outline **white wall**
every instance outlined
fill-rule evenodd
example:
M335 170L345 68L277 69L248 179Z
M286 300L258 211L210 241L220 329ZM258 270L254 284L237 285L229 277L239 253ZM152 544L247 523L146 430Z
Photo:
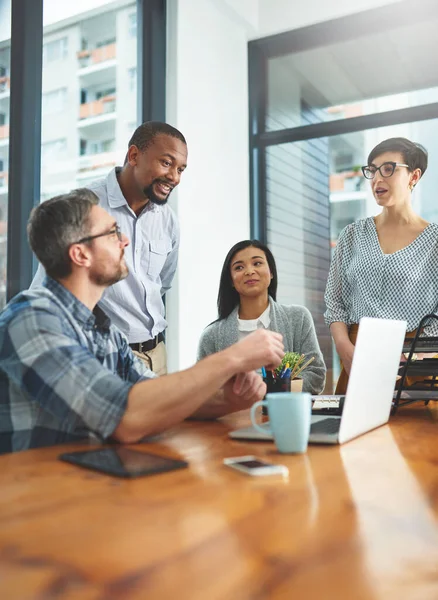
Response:
M167 296L169 368L173 370L191 365L195 361L197 344L203 328L216 317L216 299L220 272L225 255L234 243L249 236L249 191L247 45L250 24L246 25L241 16L216 0L168 0L169 33L168 62L168 92L167 121L180 129L187 138L189 152L188 167L178 188L173 193L172 204L178 213L182 237L178 273L173 289Z

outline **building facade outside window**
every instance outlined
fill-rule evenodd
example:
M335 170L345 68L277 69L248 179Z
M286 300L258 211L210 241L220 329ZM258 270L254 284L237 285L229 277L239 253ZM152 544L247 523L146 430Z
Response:
M434 64L438 44L434 33L438 24L438 8L428 3L430 13L427 20L421 10L415 18L401 9L394 15L388 6L341 18L321 25L283 33L250 43L250 120L253 128L251 142L253 213L253 236L264 238L273 251L279 272L278 296L281 302L305 304L312 312L318 336L328 369L328 392L332 392L331 382L336 381L339 365L330 334L323 318L325 309L324 294L333 249L343 228L358 219L377 215L380 211L371 192L370 184L363 178L360 167L365 164L370 151L379 142L391 137L406 137L425 146L429 152L429 161L432 166L438 158L438 77ZM438 211L435 199L438 173L430 168L413 195L413 209L427 221L438 222ZM381 49L384 45L388 55L399 57L396 61L382 59ZM406 50L407 38L415 52ZM264 82L264 93L260 94L260 82Z
M9 0L4 0L0 5L0 310L6 305L6 279L7 257L7 235L8 201L9 143L9 121L10 99L10 47L11 25L10 17L11 3Z
M43 45L43 64L45 64L61 60L67 58L68 52L68 38L63 36L62 38L49 42Z
M137 74L136 3L124 0L95 3L91 0L87 12L79 12L72 7L57 4L50 0L44 0L44 38L42 136L41 200L87 184L106 175L117 164L122 164L131 133L130 124L137 119L137 97L131 90L136 88L135 78Z
M42 100L42 115L49 115L60 112L64 111L66 102L67 88L62 88L49 92L43 93Z

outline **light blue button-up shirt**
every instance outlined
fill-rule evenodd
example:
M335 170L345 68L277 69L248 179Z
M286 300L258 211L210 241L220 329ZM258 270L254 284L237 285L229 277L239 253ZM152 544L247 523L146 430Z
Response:
M115 325L127 336L129 343L139 343L152 338L164 331L167 325L162 295L169 290L177 267L179 242L179 227L175 213L167 204L160 206L149 202L138 217L128 204L123 195L116 176L116 171L121 168L116 167L103 179L90 183L87 187L99 197L101 207L114 217L123 233L129 238L130 244L125 250L125 258L129 271L127 278L109 287L105 292L99 304ZM44 270L40 266L31 287L40 284L44 276Z

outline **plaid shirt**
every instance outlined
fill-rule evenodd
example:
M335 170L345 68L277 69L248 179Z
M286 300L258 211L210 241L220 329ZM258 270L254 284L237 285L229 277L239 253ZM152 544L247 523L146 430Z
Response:
M125 337L115 328L99 306L92 312L63 286L47 276L41 287L22 292L11 301L0 315L0 453L56 444L87 438L106 439L113 433L125 412L129 390L139 380L155 377L132 352Z

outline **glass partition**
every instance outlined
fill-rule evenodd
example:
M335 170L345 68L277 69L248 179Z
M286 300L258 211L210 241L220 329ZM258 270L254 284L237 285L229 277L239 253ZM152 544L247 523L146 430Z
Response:
M438 71L435 67L436 45L436 32L438 28L438 17L377 33L370 32L349 40L268 59L268 101L265 123L266 132L307 125L311 123L337 120L426 104L438 101ZM304 108L311 109L311 119L308 112Z

